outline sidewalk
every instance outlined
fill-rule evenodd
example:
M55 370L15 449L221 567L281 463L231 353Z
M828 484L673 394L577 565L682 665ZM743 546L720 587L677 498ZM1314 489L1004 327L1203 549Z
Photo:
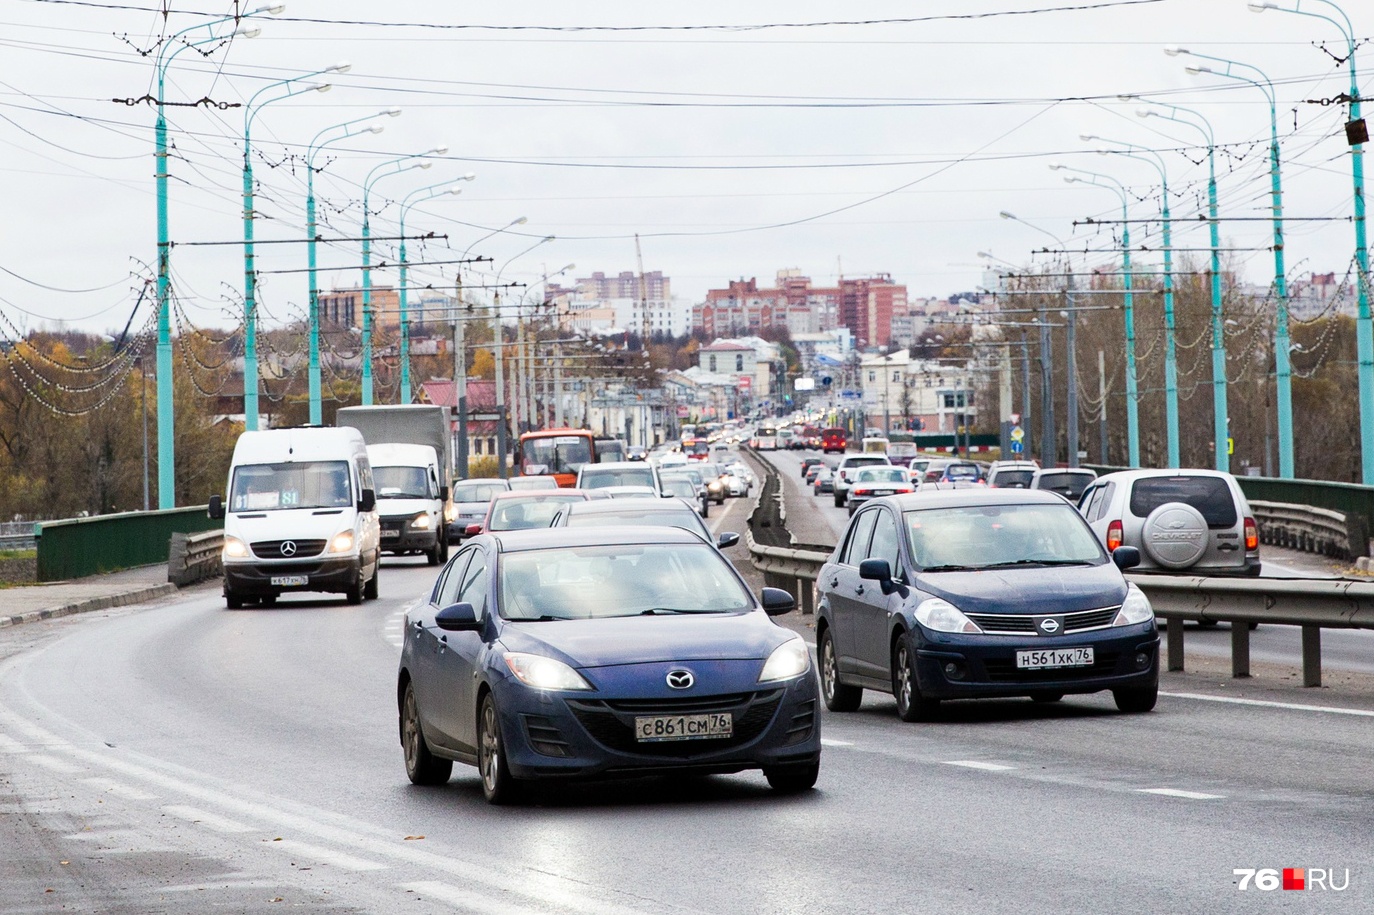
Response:
M167 564L162 563L143 567L62 582L0 589L0 628L41 620L138 603L176 593L178 588L167 581Z

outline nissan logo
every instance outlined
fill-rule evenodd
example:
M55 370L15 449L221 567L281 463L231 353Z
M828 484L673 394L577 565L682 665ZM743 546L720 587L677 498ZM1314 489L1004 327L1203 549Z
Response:
M670 688L677 689L690 689L694 684L694 676L690 671L682 670L673 670L668 673L666 677L667 684Z
M1056 620L1047 618L1040 621L1039 627L1043 632L1052 634L1057 631L1060 627L1059 623Z
M280 552L282 556L294 556L297 551L297 546L295 542L291 540L287 540L282 542L280 546Z

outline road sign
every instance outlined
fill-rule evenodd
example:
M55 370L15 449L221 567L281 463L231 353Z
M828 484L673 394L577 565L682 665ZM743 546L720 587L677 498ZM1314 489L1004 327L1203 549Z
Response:
M844 390L840 392L841 398L848 400L858 400L863 398L861 392L850 390Z
M1024 447L1023 442L1019 440L1013 440L1010 444L1010 452L1013 454L1019 454L1023 453Z
M1012 428L1009 434L1012 441L1014 443L1013 448L1015 450L1021 450L1015 446L1018 446L1024 440L1025 434L1023 428L1018 425Z

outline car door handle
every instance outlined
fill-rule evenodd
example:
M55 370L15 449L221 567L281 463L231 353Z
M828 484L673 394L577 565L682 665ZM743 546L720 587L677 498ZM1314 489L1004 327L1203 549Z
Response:
M834 588L838 587L839 582L839 578L837 577L830 582L830 588Z

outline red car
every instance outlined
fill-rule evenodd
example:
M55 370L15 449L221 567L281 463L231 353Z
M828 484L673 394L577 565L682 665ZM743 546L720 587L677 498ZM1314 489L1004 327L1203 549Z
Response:
M847 430L836 427L822 430L820 434L821 440L821 446L824 453L838 452L843 453L847 448Z

